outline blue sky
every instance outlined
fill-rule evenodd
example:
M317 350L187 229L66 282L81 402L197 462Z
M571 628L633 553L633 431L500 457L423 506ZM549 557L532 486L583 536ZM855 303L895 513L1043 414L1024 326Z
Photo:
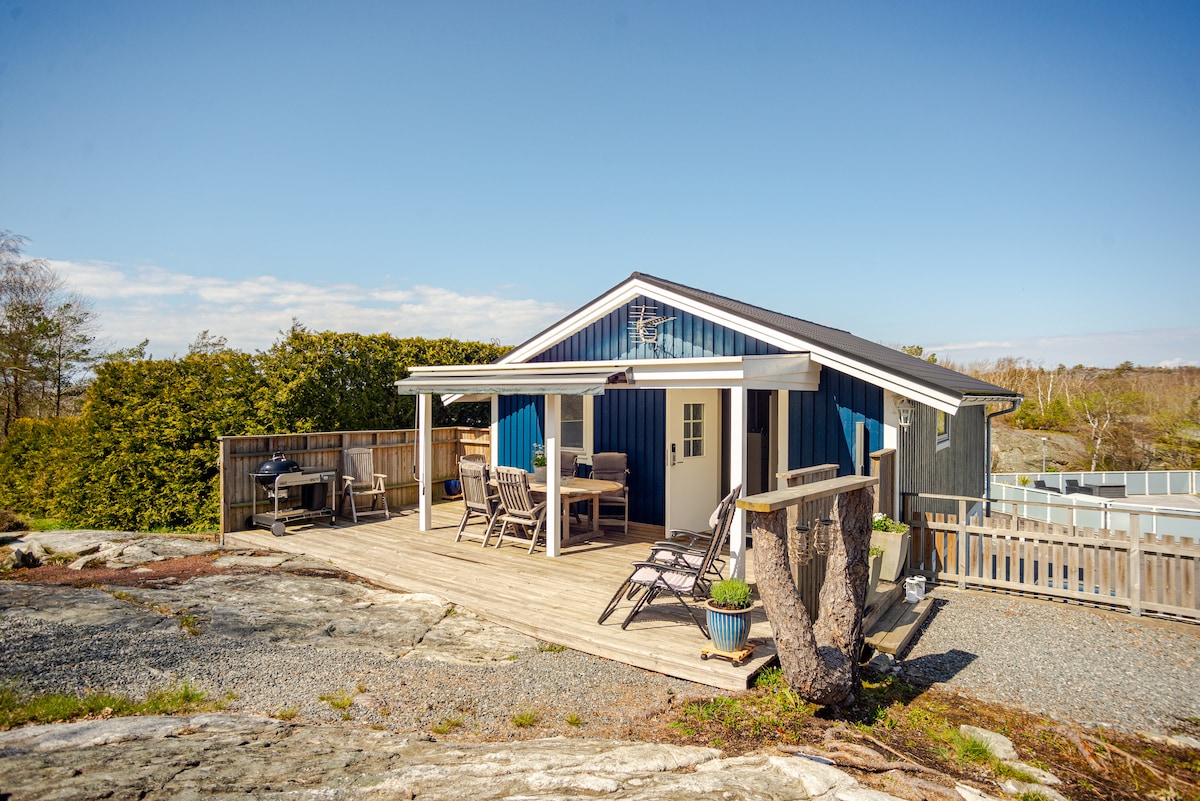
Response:
M959 363L1012 355L1047 364L1200 364L1200 4L1192 2L705 3L663 2L28 2L0 0L0 227L28 237L27 256L47 258L76 289L95 300L105 338L120 347L148 338L154 356L178 354L204 329L247 351L267 348L295 317L311 328L520 342L639 270L893 344L919 344Z

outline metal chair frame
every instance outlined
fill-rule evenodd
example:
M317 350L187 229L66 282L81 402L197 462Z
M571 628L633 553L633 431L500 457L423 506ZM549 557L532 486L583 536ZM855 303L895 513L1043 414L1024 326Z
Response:
M736 511L736 500L742 490L739 485L723 498L719 507L718 524L707 546L702 552L669 543L659 543L652 547L651 559L633 563L634 570L612 597L597 620L601 625L612 615L623 600L634 601L634 605L621 624L624 630L634 618L648 607L660 596L669 593L683 606L704 635L708 638L709 632L703 615L697 616L695 609L682 597L689 593L695 602L707 597L714 577L713 566L728 537Z

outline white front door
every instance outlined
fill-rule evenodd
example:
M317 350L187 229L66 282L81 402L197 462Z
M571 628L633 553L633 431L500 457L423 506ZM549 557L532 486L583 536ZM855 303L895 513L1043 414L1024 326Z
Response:
M721 499L720 410L720 391L715 389L690 389L686 390L667 390L666 515L666 529L707 530L709 518Z

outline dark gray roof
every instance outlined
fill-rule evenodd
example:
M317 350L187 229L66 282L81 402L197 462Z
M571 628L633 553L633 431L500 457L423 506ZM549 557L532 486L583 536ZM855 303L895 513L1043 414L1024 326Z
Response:
M791 336L808 341L853 360L866 363L934 390L960 396L993 396L1019 398L1021 394L909 355L893 348L857 337L845 331L818 324L635 271L621 286L636 279L655 285Z

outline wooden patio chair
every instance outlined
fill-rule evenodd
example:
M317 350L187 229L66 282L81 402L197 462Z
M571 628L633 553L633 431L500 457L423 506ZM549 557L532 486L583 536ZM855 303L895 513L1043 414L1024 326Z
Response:
M621 508L621 518L609 515L607 519L611 521L620 521L623 525L624 534L628 534L629 511L628 463L627 454L616 452L603 452L592 455L592 479L619 482L622 486L618 492L600 494L597 506L597 515L602 525L605 520L604 508Z
M352 520L357 523L360 516L381 514L387 519L391 519L387 504L385 484L387 478L386 474L376 473L374 469L373 450L365 447L343 450L343 477L342 508L338 513L345 517L344 508L348 502ZM364 508L360 505L359 500L370 498L370 508Z
M682 605L706 637L710 635L703 614L697 616L695 609L683 597L689 594L696 602L707 597L713 580L712 565L726 542L736 511L736 499L740 493L740 486L732 491L722 500L718 523L706 548L701 552L682 550L667 554L659 543L652 547L652 559L633 563L634 570L611 598L598 620L601 625L608 619L623 601L633 601L633 607L620 625L624 630L634 618L662 595L669 593Z
M527 537L529 541L529 553L533 553L540 535L544 540L547 508L547 502L534 503L528 486L528 475L523 469L504 466L496 466L495 476L500 502L500 510L497 519L501 524L497 541L495 547L499 548L503 543L505 534L511 526L513 535Z
M482 539L482 546L486 548L495 524L500 506L498 492L489 483L489 468L482 460L463 458L459 463L459 472L462 489L462 497L465 510L456 534L455 543L465 537ZM467 531L466 527L473 517L482 517L487 523L482 535Z

